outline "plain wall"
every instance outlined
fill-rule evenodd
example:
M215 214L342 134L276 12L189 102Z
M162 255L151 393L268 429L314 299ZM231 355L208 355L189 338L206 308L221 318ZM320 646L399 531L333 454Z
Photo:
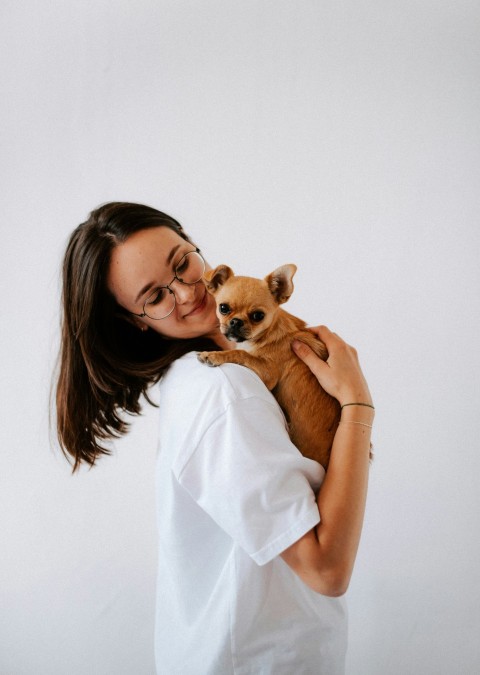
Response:
M479 276L480 6L467 0L444 1L178 0L3 1L1 11L1 341L0 674L5 675L149 675L153 673L153 619L156 558L153 479L156 414L148 405L110 457L73 478L48 429L48 398L58 345L60 265L68 234L99 203L111 200L146 202L179 218L213 264L228 263L238 272L262 277L284 262L297 263L296 290L286 308L313 324L325 323L357 348L377 406L374 434L375 450L364 533L348 598L350 613L349 675L474 675L480 668L479 441Z

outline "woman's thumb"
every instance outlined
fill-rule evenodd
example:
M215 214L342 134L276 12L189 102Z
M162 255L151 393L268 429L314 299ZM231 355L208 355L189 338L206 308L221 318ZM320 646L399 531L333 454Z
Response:
M298 340L293 340L292 347L295 353L303 360L309 355L313 353L311 349L304 343Z
M292 344L292 348L294 352L309 368L319 381L325 371L326 365L315 353L309 346L299 340L294 340Z

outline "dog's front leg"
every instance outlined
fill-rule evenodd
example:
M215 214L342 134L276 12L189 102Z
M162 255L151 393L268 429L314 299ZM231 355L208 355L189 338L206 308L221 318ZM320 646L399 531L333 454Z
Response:
M270 390L274 388L278 381L279 375L273 363L264 359L254 356L241 349L236 350L217 351L209 352L200 352L197 356L198 360L210 366L218 366L225 363L234 363L248 367L256 373Z

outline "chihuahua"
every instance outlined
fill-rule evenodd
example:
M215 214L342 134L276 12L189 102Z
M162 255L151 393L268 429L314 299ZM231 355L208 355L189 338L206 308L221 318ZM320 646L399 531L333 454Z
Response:
M291 439L303 455L317 461L327 468L332 443L340 418L340 404L323 390L309 368L292 352L291 345L293 340L298 339L310 346L319 357L326 361L328 354L325 344L306 328L305 322L279 307L288 300L294 289L292 280L297 268L291 263L274 270L264 280L236 275L227 265L221 265L205 273L204 282L208 291L215 297L221 332L241 348L224 351L202 352L198 354L199 361L215 367L225 363L234 363L246 366L255 371L276 398L285 415Z

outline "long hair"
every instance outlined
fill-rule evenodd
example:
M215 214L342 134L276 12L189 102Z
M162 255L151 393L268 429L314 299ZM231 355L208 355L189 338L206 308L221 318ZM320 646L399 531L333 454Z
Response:
M91 212L88 220L77 227L72 234L66 249L63 265L62 316L61 341L58 378L56 391L57 433L61 449L67 459L73 458L73 473L84 462L93 466L99 456L111 453L104 443L127 432L128 424L122 417L122 412L138 415L141 411L139 400L142 393L150 403L147 391L150 385L159 380L172 362L191 350L215 349L213 342L205 338L181 340L167 340L153 330L142 332L121 316L124 312L107 289L106 280L112 250L137 231L162 226L170 228L186 241L190 241L179 222L166 214L144 205L112 201Z

